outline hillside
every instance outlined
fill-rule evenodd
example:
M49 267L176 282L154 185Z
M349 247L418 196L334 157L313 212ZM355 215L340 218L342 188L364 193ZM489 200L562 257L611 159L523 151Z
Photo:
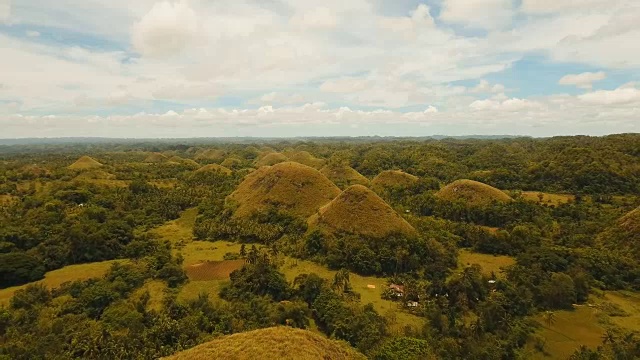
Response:
M298 152L293 152L287 155L290 160L318 169L322 168L326 161L322 159L314 157L313 155L306 151L296 151Z
M615 224L598 235L597 240L604 246L609 248L622 249L628 251L640 262L640 206L621 217Z
M69 169L76 170L83 170L94 169L99 168L103 166L103 164L88 156L83 156L80 158L68 167Z
M159 153L155 152L157 153L152 153L147 156L144 160L145 163L160 163L165 162L169 160L167 156L163 154Z
M461 179L463 180L457 180L447 185L437 192L436 196L442 199L450 201L462 201L466 203L470 206L479 206L486 205L494 201L501 202L507 202L512 200L510 196L498 189L483 183L471 180Z
M218 149L203 149L205 150L201 150L197 151L195 157L194 157L196 161L206 160L207 161L220 162L224 160L226 153L225 151Z
M257 167L266 166L271 166L279 163L288 161L288 158L284 155L280 153L273 152L267 154L256 161L255 164Z
M389 170L382 172L374 178L371 182L371 186L374 191L384 191L385 189L396 188L405 188L409 187L414 184L418 181L418 177L404 172L399 170Z
M354 169L347 165L339 165L328 165L323 167L320 172L332 181L339 187L343 189L355 184L361 185L368 186L370 182L367 178L358 172Z
M230 175L233 171L221 165L215 164L210 164L202 167L195 171L198 173L209 172L219 172L228 175Z
M382 199L371 190L361 185L353 185L341 193L338 197L322 208L308 219L309 229L317 229L332 234L344 233L353 234L376 238L383 238L392 234L415 235L416 230L399 215Z
M230 169L239 169L242 165L242 159L233 156L224 160L220 165Z
M328 179L318 171L310 167L295 162L283 162L270 167L262 167L248 175L238 187L227 199L227 203L235 208L234 215L240 217L246 217L274 206L293 215L306 218L312 214L319 208L338 196L340 190Z
M290 359L295 360L365 360L365 356L352 349L347 345L338 341L330 340L314 332L286 327L273 327L225 336L166 358L168 360L206 360L210 359L243 360L255 359L270 360Z

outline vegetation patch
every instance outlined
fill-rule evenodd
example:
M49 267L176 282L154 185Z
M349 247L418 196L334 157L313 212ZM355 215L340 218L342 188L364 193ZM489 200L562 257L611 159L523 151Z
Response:
M201 360L216 359L239 360L249 360L258 358L266 360L278 360L282 359L301 360L363 360L367 358L344 343L328 339L314 332L286 327L274 327L225 336L167 358L167 360Z
M598 241L604 246L608 248L622 250L629 253L634 257L636 261L640 261L640 207L638 207L623 216L612 226L601 233L598 237Z
M307 221L310 229L317 229L330 234L356 234L374 238L383 238L395 234L410 236L416 235L416 230L383 200L371 190L361 185L353 185L342 192L339 196L323 207Z
M444 200L455 202L463 202L470 206L481 206L496 202L504 203L512 200L510 196L498 189L483 183L471 180L461 179L447 185L437 192L436 196Z
M536 202L542 204L558 206L564 204L571 202L575 200L575 196L568 194L557 194L540 192L532 191L522 191L522 196L525 200L530 201Z
M77 160L67 168L74 170L84 170L100 168L104 165L102 164L91 157L87 156L83 156Z
M484 274L488 276L494 274L499 277L504 278L504 269L516 263L515 258L509 256L495 255L477 253L466 250L459 250L458 256L460 267L463 268L475 264L481 265Z
M219 162L223 161L226 155L226 151L219 149L204 149L196 152L195 159L197 161L206 161Z
M203 166L197 170L196 171L197 173L212 172L219 172L226 175L230 175L232 174L232 170L221 165L215 164L211 164Z
M234 207L234 217L249 217L275 207L294 216L306 218L313 214L319 208L338 196L340 190L328 179L317 170L301 164L292 162L285 162L269 167L263 167L248 175L233 193L227 199L228 205Z
M149 154L144 160L145 163L163 163L169 161L168 157L165 155L161 153L154 152L154 153Z
M232 272L241 268L245 262L244 260L225 260L221 261L208 261L190 265L185 268L185 272L191 281L225 280L227 280Z

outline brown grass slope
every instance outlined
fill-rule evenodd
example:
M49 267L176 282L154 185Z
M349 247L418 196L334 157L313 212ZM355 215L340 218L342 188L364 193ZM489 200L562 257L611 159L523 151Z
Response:
M399 170L390 170L382 172L374 178L371 182L371 187L376 191L382 190L390 188L401 187L405 188L410 186L414 184L418 181L418 177Z
M94 169L99 168L103 166L103 164L88 156L82 156L76 161L68 167L69 169L76 170L83 170Z
M240 158L233 156L231 156L224 160L221 164L223 166L232 169L238 169L242 166L243 162Z
M294 161L314 168L319 169L323 167L326 162L324 159L317 158L313 156L313 155L306 151L297 151L287 155L291 161Z
M471 180L461 179L463 180L457 180L447 185L437 192L436 196L442 199L450 201L463 201L472 206L479 206L488 204L493 201L502 202L507 202L512 200L510 196L498 189L483 183Z
M328 165L322 168L320 171L323 174L337 185L343 189L356 184L360 185L369 186L370 181L364 176L358 172L354 169L347 165L333 164L335 165Z
M394 234L401 234L411 236L416 234L415 229L389 206L386 202L371 190L361 185L354 185L343 191L340 195L309 218L308 223L310 229L318 229L326 233L335 234L343 233L360 235L375 238L382 238Z
M269 153L262 157L258 159L255 163L255 165L259 167L264 166L271 166L279 163L288 161L288 158L284 155L280 153L278 153L272 152L274 153Z
M202 167L195 171L198 173L207 172L219 172L228 175L232 174L232 170L229 169L221 165L215 164L210 164Z
M160 163L165 162L169 160L167 156L163 154L159 153L150 153L144 160L145 163Z
M615 224L598 235L598 240L603 246L615 249L619 249L630 252L639 262L640 260L640 206L621 217Z
M267 167L262 167L246 176L244 180L238 187L227 199L227 203L235 208L234 217L248 217L274 206L295 216L307 218L319 208L338 196L340 190L328 179L318 171L310 167L294 162L286 162Z
M167 358L169 360L207 360L211 359L236 360L250 360L254 359L269 360L363 360L367 358L344 343L330 340L310 331L285 327L273 327L225 336L177 354Z

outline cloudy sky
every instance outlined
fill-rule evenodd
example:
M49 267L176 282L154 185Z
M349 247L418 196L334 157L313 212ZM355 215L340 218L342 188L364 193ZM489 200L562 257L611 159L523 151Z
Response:
M640 0L169 0L0 0L0 138L80 136L130 137L388 135L427 135L508 134L542 136L577 134L599 135L624 132L640 132Z

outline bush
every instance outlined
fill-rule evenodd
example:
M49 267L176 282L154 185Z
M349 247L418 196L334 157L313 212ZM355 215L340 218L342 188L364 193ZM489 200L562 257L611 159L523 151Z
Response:
M45 273L45 269L42 263L35 258L24 253L14 252L15 253L0 254L0 287L4 288L23 284L42 279Z

